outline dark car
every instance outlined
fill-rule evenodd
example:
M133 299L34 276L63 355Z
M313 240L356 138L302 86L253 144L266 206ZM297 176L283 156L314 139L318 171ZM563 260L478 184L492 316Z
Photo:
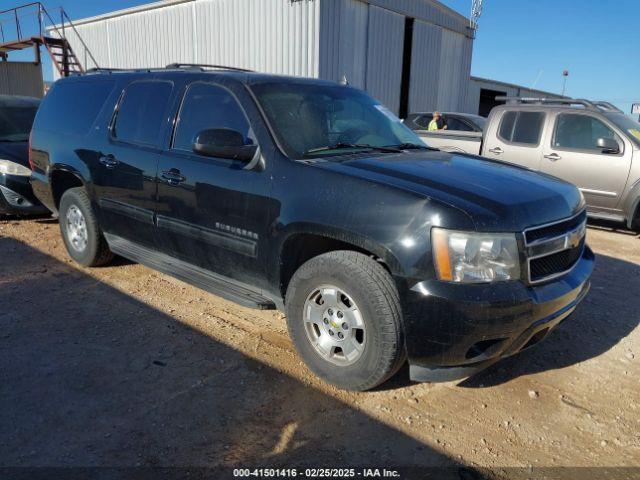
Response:
M115 252L248 307L285 310L291 336L302 358L317 375L341 388L370 389L392 376L409 359L411 378L418 381L462 378L538 342L572 312L588 291L595 256L585 243L585 204L577 188L555 178L485 159L430 150L388 110L361 90L324 81L242 72L173 67L159 70L101 73L58 81L41 105L32 134L33 186L39 198L53 211L59 211L61 233L71 257L85 267L106 264Z
M29 180L31 173L29 166L28 147L29 134L40 102L38 98L4 95L0 95L0 215L17 215L40 214L48 212L47 208L42 205L33 194Z
M447 126L447 130L453 131L474 132L483 132L487 119L478 115L462 113L443 112L442 117L444 122ZM426 112L424 113L413 113L408 115L405 121L406 125L413 130L426 130L433 117L433 112Z

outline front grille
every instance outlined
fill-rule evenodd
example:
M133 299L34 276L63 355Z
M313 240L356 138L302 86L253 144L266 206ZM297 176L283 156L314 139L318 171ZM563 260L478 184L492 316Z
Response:
M527 257L528 276L530 283L538 283L558 276L570 270L580 259L585 246L586 226L586 210L574 217L538 227L530 228L524 232L525 244L525 253Z
M538 258L532 259L529 264L530 276L531 281L537 282L554 275L569 270L581 257L584 245L584 238L578 247L561 251L550 255Z
M525 233L525 239L527 244L531 244L540 240L552 238L565 234L566 232L574 230L582 224L586 222L587 215L586 210L569 219L558 222L553 224L527 230Z

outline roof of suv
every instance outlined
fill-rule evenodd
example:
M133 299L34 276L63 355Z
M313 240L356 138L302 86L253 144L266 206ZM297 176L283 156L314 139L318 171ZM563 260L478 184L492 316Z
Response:
M231 79L244 84L249 84L268 83L272 82L298 84L302 83L318 85L341 85L336 82L325 80L303 77L290 76L246 71L238 69L226 68L188 67L190 68L178 67L170 67L165 68L135 69L127 70L111 69L95 70L87 72L87 74L82 76L70 77L63 81L73 81L73 79L79 79L113 77L129 76L137 78L148 76L159 78L167 77L171 78L182 77L221 77L227 79Z

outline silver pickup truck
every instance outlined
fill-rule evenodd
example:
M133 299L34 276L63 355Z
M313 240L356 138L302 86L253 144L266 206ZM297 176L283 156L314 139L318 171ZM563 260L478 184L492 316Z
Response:
M428 145L444 150L474 154L544 172L571 182L578 186L586 199L590 216L626 223L628 228L640 229L640 123L629 118L610 103L568 99L564 100L552 99L503 98L507 104L496 107L491 111L483 133L446 130L431 132L420 130L416 131Z

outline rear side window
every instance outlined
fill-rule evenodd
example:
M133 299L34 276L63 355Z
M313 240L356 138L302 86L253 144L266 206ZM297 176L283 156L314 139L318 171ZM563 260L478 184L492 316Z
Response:
M513 111L509 111L503 115L499 130L499 137L506 142L523 144L535 146L539 144L545 116L544 112L533 112L523 111L519 112Z
M208 84L197 83L190 86L184 98L180 113L173 144L173 148L192 152L192 146L197 134L206 129L231 129L242 134L247 145L254 143L250 125L239 104L230 92L221 87Z
M463 121L457 118L453 117L448 117L445 119L448 129L449 130L470 132L474 130Z
M36 117L36 128L62 134L84 135L90 130L105 102L114 88L114 81L104 80L106 81L80 81L56 83L43 101Z
M132 83L126 87L118 108L112 130L113 137L124 142L156 146L170 99L173 86L171 82L161 81L139 81Z

